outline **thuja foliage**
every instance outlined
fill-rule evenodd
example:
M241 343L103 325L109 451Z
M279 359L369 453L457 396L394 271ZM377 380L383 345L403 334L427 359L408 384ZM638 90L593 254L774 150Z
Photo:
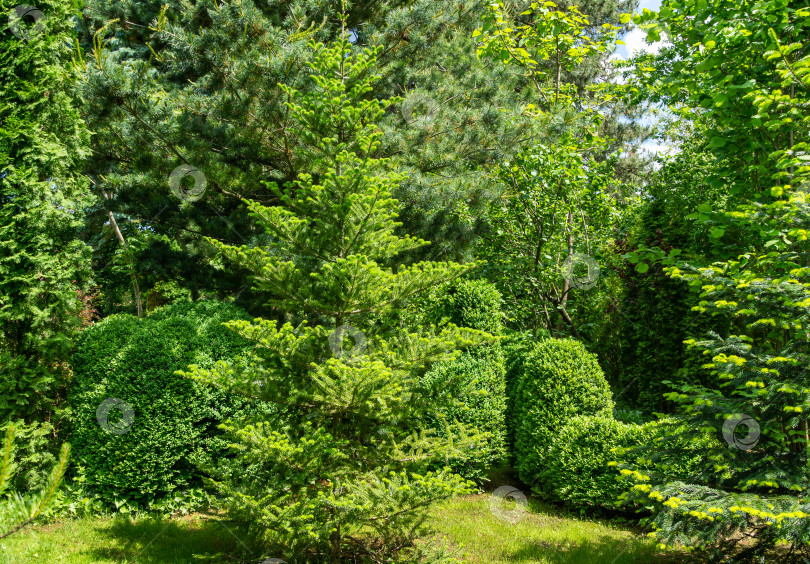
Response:
M22 495L9 489L10 479L15 474L14 453L14 443L15 425L9 425L6 430L5 439L0 448L0 540L18 531L34 521L47 510L55 499L67 466L70 448L67 444L62 446L58 462L54 466L44 484L42 491L35 494Z
M675 407L662 396L670 389L663 381L682 381L687 374L693 375L696 362L694 354L689 354L683 342L688 336L703 334L721 321L690 310L699 300L683 280L669 278L661 264L650 264L634 255L640 249L657 247L664 256L673 251L680 259L703 260L708 256L721 257L714 251L709 226L687 218L700 205L721 209L728 195L724 190L709 185L706 178L714 172L715 165L700 134L690 129L678 139L679 152L665 160L644 188L640 206L627 216L630 224L615 235L608 248L614 253L612 260L608 254L605 269L615 271L621 285L619 296L611 306L611 320L601 324L600 341L597 348L602 365L615 390L619 390L616 402L639 407L649 412L669 412Z
M310 172L303 174L282 193L277 191L282 206L269 207L246 200L258 226L268 235L266 247L230 246L211 240L225 258L252 271L254 286L276 296L271 303L291 319L281 326L276 320L233 321L226 326L257 344L253 363L221 363L210 371L194 367L187 375L243 395L275 403L278 417L227 426L233 440L234 460L211 470L232 516L245 522L288 561L340 561L352 557L381 561L442 561L442 555L425 556L415 540L421 533L429 504L468 491L468 482L446 470L428 471L432 461L481 444L480 435L463 425L445 419L443 437L423 428L423 421L438 417L459 400L448 395L446 382L423 388L420 380L432 362L453 358L455 349L486 340L486 333L451 326L410 331L377 323L390 308L470 269L459 264L423 262L392 269L385 265L398 253L424 245L425 241L396 235L398 203L390 194L401 175L385 172L387 161L375 158L381 135L376 122L394 101L371 98L376 51L354 52L345 34L331 46L312 43L312 87L304 93L287 87L289 110L306 143L295 150L308 152ZM347 335L356 340L350 351L344 345Z
M80 325L79 311L82 305L79 290L83 290L89 273L88 247L76 237L83 220L83 209L89 202L86 182L77 172L87 151L88 133L78 114L68 71L71 57L70 40L70 1L40 2L40 18L35 24L30 16L19 21L15 8L17 2L0 1L0 174L0 421L23 418L29 421L35 412L49 418L60 405L58 386L69 375L64 364L70 351L72 331Z

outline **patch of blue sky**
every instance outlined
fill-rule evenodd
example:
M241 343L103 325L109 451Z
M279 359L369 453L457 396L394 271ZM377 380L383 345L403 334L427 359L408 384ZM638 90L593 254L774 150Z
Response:
M611 57L613 59L629 59L635 52L644 51L657 53L661 47L666 44L666 39L651 44L646 41L646 32L637 27L620 38L626 45L619 45ZM674 148L665 143L655 139L649 139L641 145L641 149L653 153L660 153L667 154L672 152ZM637 11L641 12L645 9L653 11L658 11L661 5L662 0L640 0ZM639 122L644 125L654 125L657 121L655 114L646 114Z

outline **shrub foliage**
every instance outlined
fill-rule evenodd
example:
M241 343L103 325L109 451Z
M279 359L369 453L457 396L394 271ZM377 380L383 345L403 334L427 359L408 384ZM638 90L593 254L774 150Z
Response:
M505 360L500 344L495 344L469 348L456 359L436 364L424 377L422 384L428 388L436 386L452 386L451 393L461 400L441 413L443 420L458 420L485 434L487 441L481 448L461 453L460 457L446 459L440 464L447 464L466 478L481 482L491 467L504 459L506 453L505 442ZM456 280L442 286L428 297L412 307L417 308L416 317L435 323L449 322L458 326L481 330L497 336L502 332L501 294L494 285L484 280ZM443 434L443 422L429 420L428 424Z
M578 415L594 415L611 416L613 407L610 388L594 355L588 352L582 343L569 339L549 339L538 343L526 359L515 405L515 449L516 469L521 480L530 484L535 482L541 475L549 460L549 449L559 438L559 433L568 420Z
M582 507L614 507L619 504L620 498L630 487L611 463L616 460L617 454L614 449L621 448L632 449L644 443L652 433L652 428L634 424L620 422L601 413L595 416L579 415L572 418L560 429L548 450L547 464L540 473L534 490L547 499Z
M73 436L74 458L83 469L87 486L110 501L128 499L139 502L161 497L199 482L199 477L189 459L199 448L214 453L222 448L215 428L217 424L244 411L247 401L233 399L222 392L178 376L174 372L191 364L210 367L218 360L246 355L247 341L223 327L222 322L248 317L238 307L215 302L194 302L160 308L147 318L139 319L130 315L113 315L83 332L73 360L76 379L69 397L74 410ZM96 417L99 406L110 397L130 404L134 415L130 429L120 434L103 429ZM109 412L109 422L124 424L122 411L115 409Z

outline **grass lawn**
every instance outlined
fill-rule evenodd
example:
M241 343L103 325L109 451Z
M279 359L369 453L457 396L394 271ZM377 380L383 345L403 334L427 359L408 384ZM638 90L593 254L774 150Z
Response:
M490 495L478 495L454 500L435 509L432 525L452 546L460 548L463 561L476 564L509 562L520 563L623 564L634 563L655 564L688 562L688 556L684 552L661 551L655 548L656 543L644 535L606 520L582 519L567 515L555 508L544 505L532 499L528 500L528 510L512 523L495 518L490 509Z
M663 553L656 550L652 541L639 534L604 521L573 518L530 500L528 509L515 524L497 519L489 509L490 496L485 494L456 499L436 508L431 522L439 537L461 550L464 562L481 563L513 562L518 563L604 563L608 564L685 562L684 553ZM0 564L55 563L99 563L132 562L158 564L205 562L261 562L263 558L284 556L254 553L240 539L246 538L242 532L210 515L196 515L164 521L148 518L133 521L122 517L66 520L53 524L29 528L0 542Z

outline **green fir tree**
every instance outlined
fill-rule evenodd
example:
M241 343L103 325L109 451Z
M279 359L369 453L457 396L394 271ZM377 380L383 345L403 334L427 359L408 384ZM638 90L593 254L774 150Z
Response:
M291 320L280 326L275 320L235 321L226 325L256 343L256 361L248 366L223 363L211 371L192 367L189 376L278 406L278 418L229 427L236 456L228 466L210 469L232 515L247 523L288 562L341 561L373 555L375 561L444 561L441 553L430 556L419 540L429 504L468 491L470 484L448 470L430 471L437 461L454 459L463 449L476 448L485 437L460 423L444 420L442 429L425 429L424 420L442 421L450 406L458 406L465 388L449 381L424 384L423 376L433 362L454 358L459 348L492 340L486 333L470 329L425 327L417 333L380 323L389 309L469 270L471 266L430 262L390 267L392 258L427 242L396 234L399 205L391 193L403 175L386 172L389 161L375 157L381 143L380 116L398 100L380 100L370 95L375 79L376 50L353 53L346 34L329 46L313 44L311 86L305 93L285 86L291 116L312 159L307 170L283 193L277 189L280 207L245 201L259 227L267 234L267 245L234 247L210 239L223 256L252 272L255 287L277 297L271 302Z

